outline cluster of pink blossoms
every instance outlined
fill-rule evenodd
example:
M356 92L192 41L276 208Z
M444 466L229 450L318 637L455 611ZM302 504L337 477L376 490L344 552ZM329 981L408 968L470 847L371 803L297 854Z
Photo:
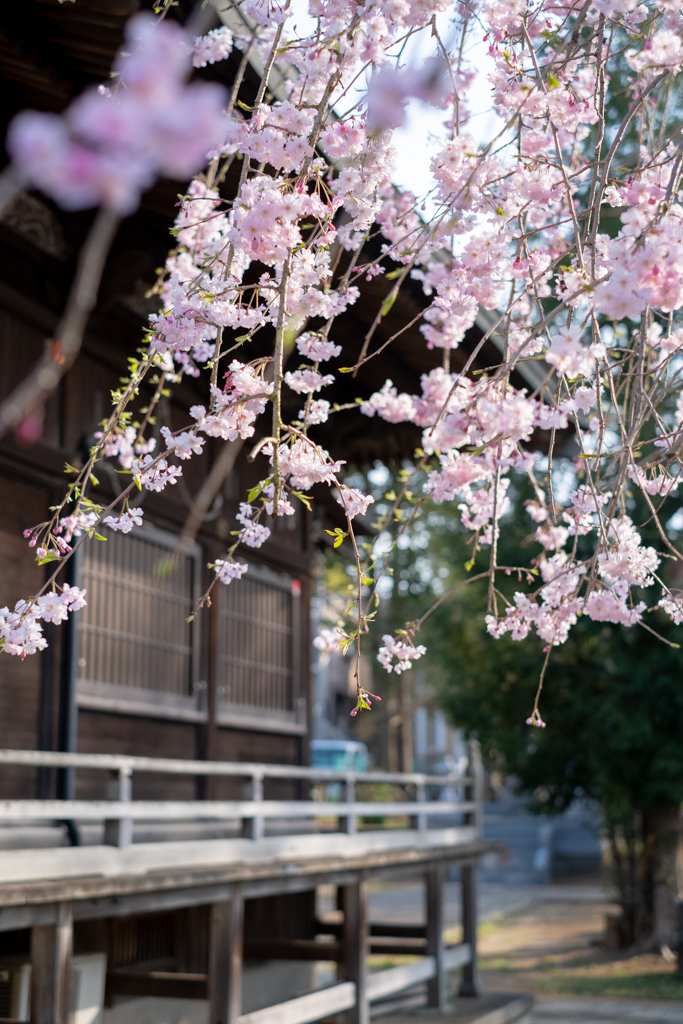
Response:
M668 535L662 503L677 491L683 435L683 208L678 200L682 164L678 142L671 136L673 80L683 66L681 5L673 0L487 0L472 14L450 0L309 0L316 31L301 38L289 7L249 0L240 7L257 34L217 29L192 44L172 22L135 18L129 30L129 56L118 57L114 89L86 93L63 118L21 114L8 141L18 175L68 207L107 204L125 212L157 173L186 176L211 162L186 188L148 336L152 364L169 382L220 364L222 386L211 384L209 404L192 407L190 425L161 431L164 452L121 419L100 438L101 457L117 457L142 489L160 491L179 479L183 462L201 453L207 436L238 443L256 435L258 417L270 417L253 455L267 459L255 497L239 506L235 545L213 568L226 584L247 570L232 557L238 543L256 549L271 536L266 518L294 514L302 493L321 483L333 488L352 536L354 517L367 514L373 498L339 477L344 465L316 441L315 428L335 414L335 406L320 394L338 378L336 360L351 364L334 341L334 320L360 299L359 283L388 274L382 305L366 338L366 357L379 350L375 334L405 280L424 289L424 308L416 321L429 349L442 350L444 363L401 394L391 381L359 403L361 415L419 426L426 460L425 501L454 502L476 550L488 548L491 604L486 622L489 633L521 639L534 631L548 649L565 642L580 613L600 622L638 625L648 610L640 592L661 584L655 607L680 625L683 597L658 580L663 551L644 543L632 512L632 490L647 504L669 554L683 561ZM423 157L432 182L423 197L396 190L392 182L392 135L414 99L441 110L443 133ZM533 530L532 587L505 599L495 585L498 537L515 496L514 478L527 480L534 496L525 504ZM259 95L276 99L222 113L223 94L210 84L182 84L191 59L198 68L227 57L233 45L273 71ZM96 511L80 509L74 521L31 532L31 542L64 558L83 514L86 533L99 521ZM400 634L385 637L378 659L390 671L403 672L425 652ZM487 89L500 125L484 140L472 114L476 95ZM500 355L473 376L472 329L477 324ZM370 617L359 590L353 629L321 638L320 649L366 633ZM408 33L433 41L434 54L417 68L402 63ZM275 359L249 361L248 344L262 332L276 333ZM297 419L285 424L277 412L283 387L302 397ZM240 192L226 201L219 188L235 158L241 162ZM139 524L140 513L126 506L104 522L122 533ZM613 122L613 74L632 108L622 125ZM225 371L225 356L234 333L243 348ZM483 72L466 58L489 47ZM439 32L444 15L455 31ZM468 353L453 354L468 336ZM529 723L543 725L536 708Z
M382 637L383 644L378 653L378 662L389 672L399 674L411 668L413 663L426 653L426 647L422 645L415 646L393 637L388 634Z
M16 171L25 187L38 188L69 210L99 205L108 206L121 213L130 213L136 208L141 191L150 186L158 175L185 180L203 166L208 148L220 141L225 126L222 111L226 95L221 87L211 83L183 84L190 66L191 54L184 31L169 21L159 22L150 15L137 15L126 28L126 46L114 64L115 86L89 89L72 104L64 116L30 111L18 115L10 126L7 144Z
M48 644L42 633L41 621L57 624L67 620L69 614L84 607L86 591L66 584L57 590L49 591L35 599L19 600L11 613L7 607L0 608L0 647L5 653L23 658L44 649Z

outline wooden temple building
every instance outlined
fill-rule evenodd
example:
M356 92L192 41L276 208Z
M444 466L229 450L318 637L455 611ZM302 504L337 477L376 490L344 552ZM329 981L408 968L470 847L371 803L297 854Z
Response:
M88 589L88 606L60 628L47 626L48 650L24 661L0 655L0 1019L51 1024L295 1024L324 1019L364 1023L400 992L419 993L437 1008L451 998L447 970L460 968L462 997L477 992L474 871L482 851L480 768L475 744L461 776L434 781L418 775L337 776L307 768L310 722L309 609L314 551L339 513L321 494L314 510L273 522L270 541L250 556L251 570L238 586L221 587L210 610L188 625L186 619L208 579L206 565L225 549L238 503L260 474L242 452L206 515L195 542L177 572L161 578L153 569L174 544L222 443L210 439L203 456L190 461L178 486L144 496L145 528L86 546L71 568L71 580ZM22 532L42 521L65 490L64 464L81 465L156 302L146 296L165 257L181 184L159 180L117 232L81 354L47 404L42 433L31 445L6 435L0 444L0 607L38 590L45 578ZM0 133L21 108L61 111L88 83L106 81L128 17L148 4L133 0L21 0L0 12ZM0 398L5 397L38 359L60 316L93 212L65 213L40 194L20 193L0 217ZM353 465L410 456L420 437L412 425L389 426L343 413L319 433L321 443ZM415 327L330 397L341 402L369 396L390 376L400 390L414 391L417 377L439 363ZM369 924L365 894L371 879L424 877L427 915L421 926ZM338 326L346 361L359 344L390 284L378 276ZM442 933L442 884L447 864L460 864L463 883L463 942L446 950ZM202 382L185 378L159 410L159 423L176 429L188 420L189 406L205 399ZM425 300L417 284L403 292L376 334L378 345L418 312ZM168 13L201 34L219 23L215 7L181 0ZM369 974L367 956L381 951L409 953L418 959L398 968ZM329 781L340 783L344 796L331 815L311 787ZM197 73L230 85L240 54ZM375 782L402 794L398 802L369 804L365 785ZM116 472L104 470L96 493L109 501L120 486ZM479 368L498 362L499 352L490 340L477 358ZM239 98L251 102L259 79L250 67ZM331 963L336 975L321 988L314 967ZM320 886L336 891L331 910L320 910ZM455 359L465 358L482 333L476 327ZM403 826L383 829L366 823L379 815ZM527 1003L504 1018L521 1019Z

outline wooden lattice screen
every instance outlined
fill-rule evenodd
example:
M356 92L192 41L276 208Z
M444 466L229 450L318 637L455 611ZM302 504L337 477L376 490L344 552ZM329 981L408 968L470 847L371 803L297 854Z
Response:
M226 720L232 716L249 715L295 725L300 723L302 712L300 668L300 588L297 580L251 565L247 574L239 582L219 589L218 690L220 705L219 716Z
M78 622L77 690L80 704L91 705L95 702L128 701L190 712L199 710L201 687L197 685L197 629L188 620L198 593L198 551L182 559L178 567L169 572L168 563L175 538L159 530L138 530L127 536L109 532L105 543L95 541L84 545L79 568L79 583L88 590L88 603Z

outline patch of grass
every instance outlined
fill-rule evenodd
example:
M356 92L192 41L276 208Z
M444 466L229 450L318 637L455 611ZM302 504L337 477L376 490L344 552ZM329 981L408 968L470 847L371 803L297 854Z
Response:
M393 955L375 955L368 957L368 968L373 971L386 970L398 966L413 963L421 958L415 955L391 954Z
M683 1000L683 978L673 973L664 974L646 973L637 974L619 973L615 970L610 976L598 975L590 975L578 972L556 973L551 977L539 979L533 987L540 993L551 994L594 996L666 1000Z

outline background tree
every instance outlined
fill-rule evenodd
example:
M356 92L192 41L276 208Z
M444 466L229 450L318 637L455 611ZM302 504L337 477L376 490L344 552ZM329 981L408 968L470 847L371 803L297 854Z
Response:
M538 683L538 669L543 656L537 636L514 642L508 635L496 640L480 628L487 608L486 585L460 590L445 600L427 617L418 636L429 652L420 664L429 688L457 726L478 737L490 766L506 776L513 776L534 810L547 816L563 812L578 797L589 797L599 803L610 848L614 879L623 913L623 943L668 944L675 926L672 901L677 893L676 853L683 788L683 651L676 645L677 629L659 609L646 616L646 624L663 638L638 625L627 629L581 616L565 644L551 650L543 693L543 706L548 728L531 728L526 721ZM377 569L385 595L373 631L374 646L380 647L382 634L418 618L461 581L484 568L489 552L479 551L472 562L471 540L458 518L443 507L425 504L407 527L398 520L386 530L387 559ZM500 555L503 565L512 563L516 554L534 545L523 504L530 494L517 490L502 533ZM389 506L403 473L401 467L377 467L368 474L355 474L349 482L375 494L379 515ZM640 526L644 541L657 545L654 527L643 499L631 493L629 513ZM575 470L566 459L557 468L557 491L571 483ZM668 524L668 533L675 542L683 512L680 507ZM415 670L395 680L395 685L415 686ZM519 586L516 577L507 578L511 589Z

